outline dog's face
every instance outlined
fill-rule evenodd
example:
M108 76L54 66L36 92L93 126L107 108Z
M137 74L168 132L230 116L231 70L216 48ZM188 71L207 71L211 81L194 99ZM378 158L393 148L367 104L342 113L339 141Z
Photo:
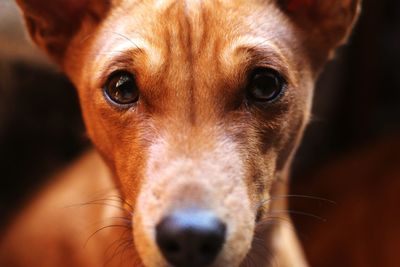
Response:
M309 117L313 86L318 72L334 49L345 39L356 17L358 0L296 1L252 0L186 1L158 0L136 1L58 1L58 7L52 3L43 4L36 0L20 0L33 38L41 46L60 64L77 87L89 136L111 169L124 199L135 207L133 213L133 233L135 247L146 267L168 266L168 262L176 266L239 266L250 250L257 220L268 215L268 205L259 204L270 198L271 186L287 169L294 151ZM198 243L200 248L182 251L187 244L185 238ZM191 223L189 234L182 233L182 228Z

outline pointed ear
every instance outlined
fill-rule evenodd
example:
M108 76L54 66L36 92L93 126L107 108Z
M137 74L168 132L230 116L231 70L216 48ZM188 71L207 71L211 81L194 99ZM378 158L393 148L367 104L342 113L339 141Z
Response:
M327 49L331 50L346 42L349 35L358 17L360 10L361 0L280 0L283 8L296 23L300 25L304 30L310 34L312 38L317 38L319 45L325 45Z
M109 8L109 0L16 0L21 9L30 35L33 40L39 47L47 52L57 63L61 64L68 45L73 37L81 27L82 23L86 18L97 23L103 17Z

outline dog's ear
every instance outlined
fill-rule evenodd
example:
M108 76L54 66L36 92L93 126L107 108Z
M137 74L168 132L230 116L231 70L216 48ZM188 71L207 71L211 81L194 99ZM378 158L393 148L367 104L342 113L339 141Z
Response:
M347 40L352 28L358 17L360 10L361 0L279 0L282 7L289 16L307 32L311 38L315 38L319 42L319 46L324 45L328 49L333 49L342 44Z
M23 13L28 30L33 40L38 46L46 51L57 63L62 64L63 57L70 42L75 33L79 30L84 19L87 18L97 23L103 17L109 8L109 0L16 0Z

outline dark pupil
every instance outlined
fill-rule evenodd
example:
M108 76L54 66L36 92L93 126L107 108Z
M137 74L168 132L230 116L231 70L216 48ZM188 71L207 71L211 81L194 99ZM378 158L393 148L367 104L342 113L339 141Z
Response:
M255 98L264 101L273 100L280 92L280 82L278 78L274 74L270 73L265 73L267 74L258 74L254 77L253 84L252 93Z
M117 76L111 80L109 87L109 93L112 100L121 104L126 104L134 102L137 99L138 95L137 89L135 84L133 78L128 75L119 75L121 76Z

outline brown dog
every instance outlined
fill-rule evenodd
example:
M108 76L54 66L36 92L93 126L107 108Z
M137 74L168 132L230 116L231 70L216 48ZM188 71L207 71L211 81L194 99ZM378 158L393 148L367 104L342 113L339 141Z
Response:
M18 0L33 40L57 62L77 87L88 133L96 148L50 184L17 219L2 242L0 260L0 266L115 266L175 267L307 266L286 212L287 181L291 160L309 118L314 83L324 64L347 38L359 12L359 0L80 0Z

